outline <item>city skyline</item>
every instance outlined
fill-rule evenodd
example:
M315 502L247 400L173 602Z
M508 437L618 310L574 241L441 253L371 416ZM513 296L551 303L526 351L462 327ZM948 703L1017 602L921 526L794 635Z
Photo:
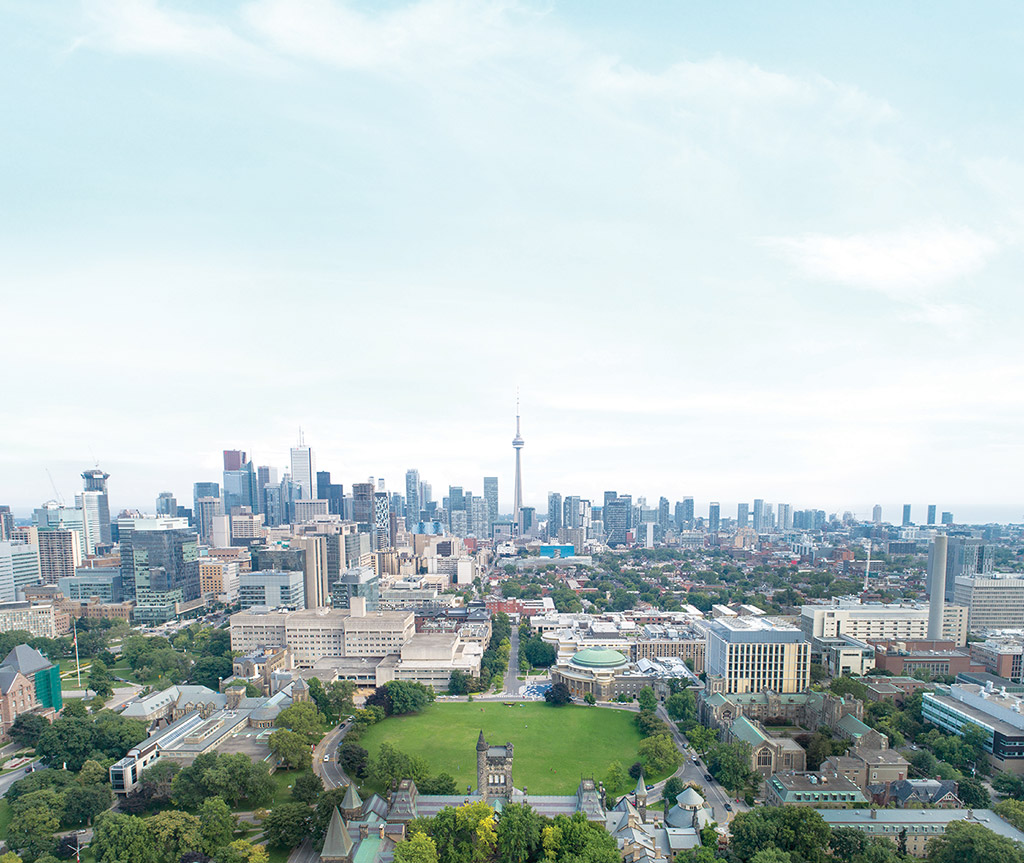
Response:
M0 152L9 170L0 222L6 354L24 364L5 381L0 441L2 495L22 512L51 496L48 469L66 498L80 489L75 477L97 462L112 474L112 503L150 507L157 493L216 477L222 448L243 446L261 462L284 467L299 424L337 483L382 474L395 490L411 465L438 482L479 489L482 475L500 475L506 511L513 487L508 440L509 404L519 383L529 438L523 500L543 513L548 490L599 498L603 487L721 502L723 515L749 496L864 514L880 501L893 521L903 501L1005 520L1022 518L1024 393L1021 188L1018 33L1024 8L1010 3L966 12L955 4L843 8L747 3L709 10L683 4L637 9L607 2L351 4L340 0L244 0L215 6L167 0L100 0L59 6L14 0L0 10L0 42L10 74L0 85L8 111Z

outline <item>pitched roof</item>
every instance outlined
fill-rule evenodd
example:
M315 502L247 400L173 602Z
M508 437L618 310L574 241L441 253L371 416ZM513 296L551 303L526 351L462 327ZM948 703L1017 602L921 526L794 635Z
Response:
M642 771L641 770L634 792L638 799L646 799L647 795L647 790Z
M48 660L38 651L25 644L21 644L14 647L0 665L11 667L27 676L33 674L38 671L52 667L53 663Z
M342 808L348 811L362 808L363 802L356 789L354 781L349 783L342 804Z
M347 826L336 806L332 813L322 850L320 856L321 860L348 858L351 853L354 844L348 832Z
M738 739L747 742L752 746L756 746L769 739L761 730L745 717L739 717L733 721L730 727L730 733Z

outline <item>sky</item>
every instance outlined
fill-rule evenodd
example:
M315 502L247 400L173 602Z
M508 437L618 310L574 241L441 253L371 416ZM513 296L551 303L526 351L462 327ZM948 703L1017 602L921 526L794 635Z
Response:
M245 448L258 463L284 467L300 430L336 483L383 476L396 491L412 466L439 492L454 483L481 495L483 475L499 475L504 508L511 506L516 390L521 398L525 503L544 508L549 490L599 499L605 489L674 501L692 494L698 511L756 498L867 516L875 502L894 520L903 501L952 510L959 520L1024 520L1022 309L1024 8L1018 3L515 2L288 0L89 0L83 3L0 0L0 343L7 373L0 401L0 501L23 513L59 493L70 500L82 470L97 463L110 473L111 505L152 511L159 490L190 503L192 482L219 479L222 449Z

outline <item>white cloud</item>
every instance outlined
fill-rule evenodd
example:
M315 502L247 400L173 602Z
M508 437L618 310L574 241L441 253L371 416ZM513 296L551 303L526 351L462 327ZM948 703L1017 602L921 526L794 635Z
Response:
M800 269L809 278L880 291L898 298L913 299L935 288L964 277L982 268L999 248L996 241L967 227L930 226L892 232L837 236L809 234L794 238L766 238L762 242Z

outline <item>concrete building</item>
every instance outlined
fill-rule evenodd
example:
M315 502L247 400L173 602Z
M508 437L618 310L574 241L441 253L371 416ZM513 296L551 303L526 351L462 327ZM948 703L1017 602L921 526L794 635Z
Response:
M60 578L59 583L60 591L67 598L73 600L88 600L94 597L105 603L119 603L123 601L120 567L107 567L105 568L78 569L75 576Z
M3 540L0 544L0 602L11 602L16 600L18 591L22 590L27 586L39 584L42 580L38 547L30 544Z
M1024 775L1024 698L989 685L985 687L971 684L954 684L947 687L939 686L934 693L928 692L923 695L922 713L925 720L952 734L961 734L965 724L970 723L981 729L985 736L983 745L992 766L998 770Z
M889 673L895 676L913 676L915 672L923 670L933 675L946 676L972 672L984 672L984 667L972 661L970 654L966 648L956 648L952 641L931 641L926 639L913 641L874 641L875 653L875 668L880 671Z
M264 606L270 609L284 608L291 610L305 608L304 574L300 572L278 571L269 570L240 573L238 594L240 605L243 610L258 606Z
M73 529L54 528L38 531L38 547L41 579L46 584L57 584L61 578L73 576L83 560L80 532Z
M800 629L809 641L821 638L834 638L845 635L864 641L883 639L889 640L924 639L928 637L929 606L924 603L906 601L898 604L864 603L858 599L845 597L821 604L801 606ZM953 641L958 645L965 645L968 625L968 612L961 602L943 606L943 638Z
M0 603L0 632L20 630L29 632L33 637L57 638L66 634L70 628L70 615L55 602L40 602L16 601Z
M204 597L212 597L231 605L238 600L240 583L240 568L238 560L199 559L200 594Z
M290 453L291 480L296 483L301 490L301 499L309 500L316 497L316 464L315 455L310 447L306 446L300 433L300 441L298 446L291 448Z
M802 692L810 683L810 645L798 628L772 623L762 618L752 616L733 619L713 620L708 627L708 639L705 667L708 692L730 694L769 690L782 694Z
M347 609L351 607L351 602L354 597L361 597L365 602L366 611L375 612L380 608L380 578L371 567L358 566L345 570L331 588L331 603L334 608Z
M968 608L968 627L972 633L988 629L1024 629L1024 577L1011 574L995 574L990 576L963 576L955 578L954 597L955 604Z
M414 613L401 611L367 614L362 603L358 601L353 608L346 610L325 608L290 612L264 612L256 610L242 611L231 616L230 623L232 649L250 653L262 647L289 647L297 667L309 667L322 657L378 657L400 652L402 646L411 639L415 632Z
M329 515L329 502L325 499L312 499L308 500L298 500L294 502L295 520L295 524L303 524L314 520L319 517L325 517Z
M1024 683L1024 635L1017 634L1011 635L1000 634L982 641L970 644L970 655L973 661L984 666L987 672L1015 683Z

